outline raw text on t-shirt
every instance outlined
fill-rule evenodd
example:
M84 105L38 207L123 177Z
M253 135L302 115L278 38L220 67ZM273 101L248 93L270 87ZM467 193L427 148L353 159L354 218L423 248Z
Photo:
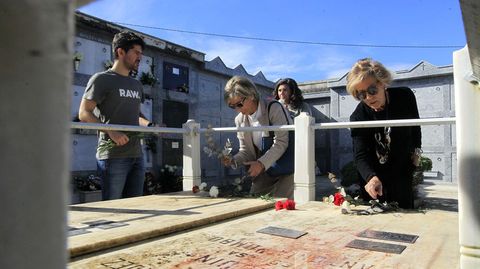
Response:
M119 89L120 98L121 97L126 97L140 99L140 95L138 91L128 90L123 89Z

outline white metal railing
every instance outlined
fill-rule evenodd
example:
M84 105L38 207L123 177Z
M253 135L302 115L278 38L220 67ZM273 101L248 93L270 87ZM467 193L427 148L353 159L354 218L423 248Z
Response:
M432 125L455 124L456 118L454 117L450 117L448 118L438 118L416 119L390 120L365 121L349 122L339 122L317 123L312 126L313 129L330 129L353 128L360 128L383 127L392 126L390 127L405 126ZM128 131L150 133L171 133L184 134L189 132L186 128L154 127L149 127L125 125L92 123L72 122L70 127L73 129L107 130ZM225 127L201 128L194 131L200 133L204 133L208 131L217 132L233 132L272 131L288 131L295 130L295 125L274 125L270 126L244 127Z
M323 123L315 124L314 127L316 129L327 129L350 128L361 128L382 127L386 127L407 126L428 125L455 124L455 120L454 116L449 118L436 118L414 119L390 120L367 121L347 122Z
M129 125L108 124L92 123L72 122L71 128L76 129L104 130L128 131L136 132L153 133L178 133L182 134L185 133L185 129L181 128L154 127L133 126Z
M183 126L183 128L151 127L87 123L73 122L70 128L79 129L112 130L151 133L174 133L183 135L183 190L191 190L194 185L199 185L201 180L201 153L200 134L207 132L238 132L267 131L295 131L295 173L294 177L295 185L295 200L300 203L308 201L315 200L314 150L315 150L314 138L315 134L314 130L319 129L365 128L389 126L441 125L446 124L455 124L456 120L454 117L446 118L411 119L393 120L346 122L314 123L314 119L303 112L300 116L296 117L293 125L258 126L256 127L228 127L200 128L200 124L192 120L188 120Z
M392 126L390 127L405 126L432 125L455 124L455 117L451 117L447 118L437 118L415 119L389 120L366 121L348 122L339 122L317 123L312 126L315 129L330 129L353 128L360 128L383 127ZM284 130L286 131L295 130L295 125L275 125L273 126L243 127L220 127L208 129L204 128L200 129L201 133L208 131L206 130L217 132L226 132L249 131L273 131Z

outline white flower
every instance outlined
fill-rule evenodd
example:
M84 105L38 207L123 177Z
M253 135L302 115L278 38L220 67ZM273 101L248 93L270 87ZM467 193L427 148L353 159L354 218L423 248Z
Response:
M227 140L225 144L224 149L222 151L223 155L227 156L230 155L231 152L233 148L230 140L229 139L228 137Z
M221 154L227 156L230 154L231 150L229 149L225 149L223 150L222 150Z
M210 196L215 198L218 197L219 191L218 187L214 186L213 185L210 189L209 194Z
M350 203L346 200L341 204L341 213L344 214L350 214L352 212L350 207Z
M340 190L340 194L344 197L348 196L347 195L343 187L341 187Z
M199 190L202 191L207 187L207 183L203 182L202 182L199 187Z

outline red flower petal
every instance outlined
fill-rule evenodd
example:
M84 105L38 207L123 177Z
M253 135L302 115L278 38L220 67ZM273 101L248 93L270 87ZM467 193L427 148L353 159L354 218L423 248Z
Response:
M334 198L334 199L333 203L338 206L340 206L345 200L345 199L341 193L335 193Z
M193 185L192 192L195 193L199 192L199 187L195 185L194 187Z
M284 203L281 201L277 201L275 204L275 209L276 211L280 210L284 208Z
M284 207L288 210L295 210L295 204L294 200L286 200L284 204Z

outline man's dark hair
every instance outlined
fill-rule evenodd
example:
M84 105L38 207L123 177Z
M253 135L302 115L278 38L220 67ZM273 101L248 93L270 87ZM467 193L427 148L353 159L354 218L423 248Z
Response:
M145 43L141 37L130 31L123 31L116 34L115 35L112 42L112 49L116 60L118 57L117 49L120 48L124 50L126 54L127 53L129 49L133 48L134 45L138 45L141 46L142 50L144 50L145 44Z

